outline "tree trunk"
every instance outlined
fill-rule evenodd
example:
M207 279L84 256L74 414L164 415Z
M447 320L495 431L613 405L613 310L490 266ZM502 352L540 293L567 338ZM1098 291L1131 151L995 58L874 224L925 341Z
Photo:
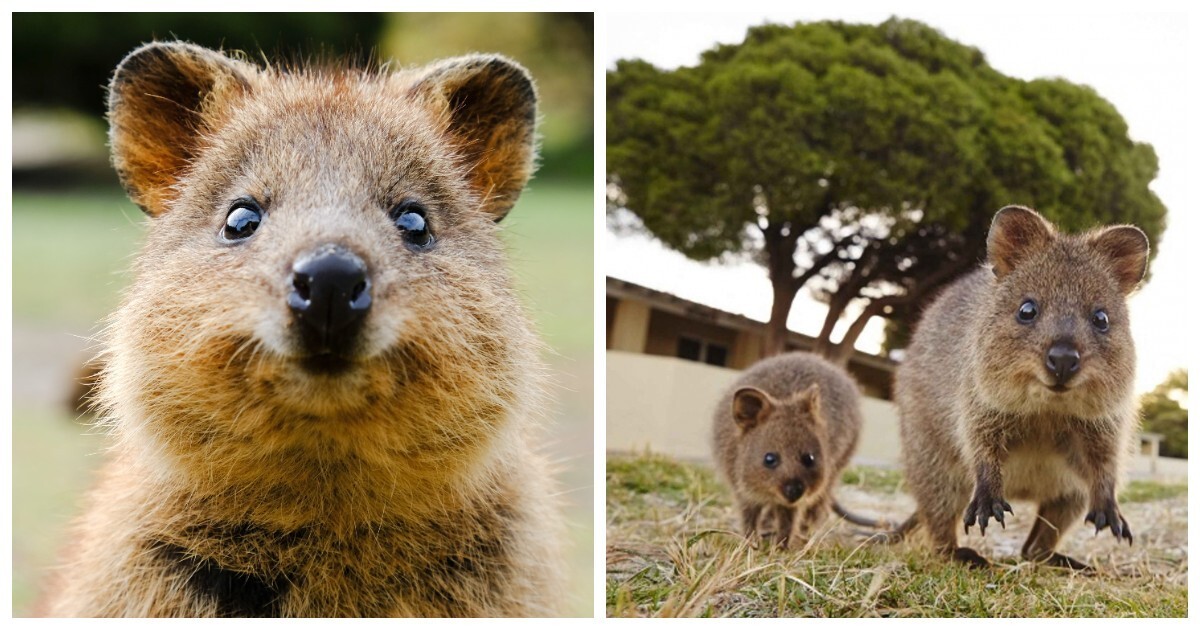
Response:
M831 299L821 331L816 337L812 352L826 357L830 355L834 346L831 341L831 334L845 307L845 302L843 304L836 293Z
M875 316L882 314L888 305L902 303L906 299L901 296L889 296L872 300L849 327L841 340L826 357L836 365L846 367L855 350L854 345L871 319Z
M837 347L831 340L832 333L837 323L853 298L857 296L860 287L856 277L851 281L847 281L831 296L829 305L822 328L816 339L813 352L827 358L832 358Z
M762 358L774 356L783 352L786 346L787 334L787 320L793 301L799 289L793 277L795 269L794 252L799 236L794 233L784 236L781 225L769 224L764 231L768 273L772 286L773 300L762 352Z
M831 336L837 323L853 299L857 298L863 287L869 282L879 258L879 247L868 247L847 276L842 281L831 297L828 310L821 331L817 337L813 352L831 360L836 356L838 346L832 342Z
M791 283L772 280L773 288L773 301L762 353L762 359L783 353L786 349L786 344L788 335L787 320L793 302L798 291L798 287L794 287Z
M785 237L777 226L769 225L764 232L769 274L773 290L773 303L762 353L762 359L785 352L788 334L787 319L796 296L804 285L839 257L839 250L852 239L846 237L836 242L830 250L812 263L810 267L797 277L794 256L798 243L804 232L816 225L800 229L795 228Z

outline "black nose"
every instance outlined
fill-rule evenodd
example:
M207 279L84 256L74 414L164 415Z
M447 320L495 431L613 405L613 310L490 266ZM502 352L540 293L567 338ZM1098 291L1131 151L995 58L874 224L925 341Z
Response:
M782 491L786 499L790 502L794 502L802 496L805 490L804 483L796 479L783 484Z
M302 340L306 348L314 354L345 354L354 339L371 304L370 284L365 263L356 255L344 247L330 244L322 246L300 257L293 265L292 290L288 296L288 304L298 322Z
M1051 375L1055 377L1056 385L1065 385L1080 369L1080 354L1074 345L1067 341L1056 341L1047 352L1045 364Z

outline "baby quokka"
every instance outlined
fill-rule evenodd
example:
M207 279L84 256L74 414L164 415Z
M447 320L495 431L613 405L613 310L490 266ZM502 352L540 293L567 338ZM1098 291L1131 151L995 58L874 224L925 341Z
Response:
M1126 299L1145 274L1149 249L1145 233L1133 226L1104 227L1076 235L1062 234L1034 210L1010 205L996 213L987 241L988 264L948 287L924 313L895 379L895 396L900 410L904 468L918 510L907 526L924 525L938 552L978 566L987 563L974 549L958 546L958 530L977 525L982 534L992 518L1003 525L1013 499L1035 502L1038 512L1021 553L1025 559L1076 569L1087 568L1084 563L1055 551L1062 536L1082 519L1132 543L1133 531L1119 508L1116 495L1126 457L1132 449L1138 418L1133 388L1135 357Z
M842 370L819 357L804 353L790 353L760 361L747 370L723 396L713 416L713 450L720 474L732 487L745 534L755 539L762 530L773 532L775 542L784 547L802 545L833 508L843 512L833 498L833 487L856 447L862 422L856 385Z
M561 524L548 465L537 452L538 342L512 288L497 229L533 172L537 93L525 69L503 57L476 55L397 72L264 67L186 43L153 43L137 49L120 64L110 85L109 116L114 166L133 200L150 216L146 244L135 264L136 277L107 331L99 398L114 444L43 604L43 614L66 616L524 616L555 614L562 603Z

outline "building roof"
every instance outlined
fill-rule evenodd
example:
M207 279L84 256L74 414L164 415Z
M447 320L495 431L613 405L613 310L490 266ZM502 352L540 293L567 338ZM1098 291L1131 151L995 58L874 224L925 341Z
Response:
M747 317L688 300L669 293L610 276L606 276L606 294L616 298L641 300L650 304L660 310L695 320L702 321L727 328L752 332L762 332L767 324ZM855 350L852 360L857 363L891 371L898 364L889 358ZM816 338L789 329L789 341L802 347L811 348L816 344Z

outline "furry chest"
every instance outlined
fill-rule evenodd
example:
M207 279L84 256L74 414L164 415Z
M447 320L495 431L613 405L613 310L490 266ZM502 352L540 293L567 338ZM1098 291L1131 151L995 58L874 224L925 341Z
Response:
M1004 493L1009 498L1036 502L1057 497L1069 493L1085 493L1087 486L1085 481L1077 470L1071 466L1065 454L1052 448L1038 444L1011 450L1003 467Z

